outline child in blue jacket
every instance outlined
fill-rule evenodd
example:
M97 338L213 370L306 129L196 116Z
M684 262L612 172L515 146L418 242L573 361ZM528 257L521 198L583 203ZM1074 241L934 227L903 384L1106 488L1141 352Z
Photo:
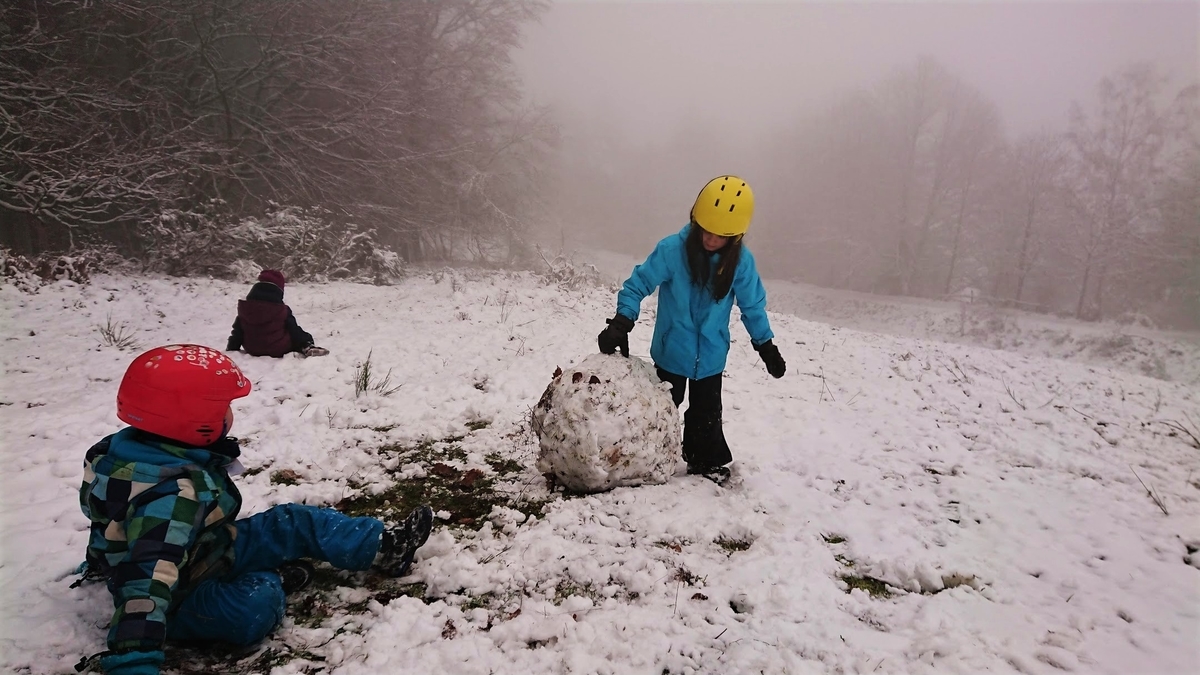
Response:
M682 405L686 386L690 388L689 407L685 412L683 454L690 474L701 474L721 484L731 475L726 465L733 459L722 429L721 387L730 341L729 325L732 306L736 300L752 344L775 379L783 376L787 367L773 339L766 311L766 294L751 253L742 242L753 215L754 198L749 186L736 176L721 176L708 182L694 202L689 223L678 233L662 239L644 262L636 267L618 295L617 312L597 338L601 353L628 355L628 335L638 317L642 300L658 288L658 307L650 353L660 379L670 383L675 404Z
M389 528L375 518L346 516L332 509L287 503L239 520L242 499L229 474L241 452L236 439L227 436L233 422L232 401L250 394L251 384L229 357L216 349L187 344L158 347L138 356L127 370L117 394L117 416L131 426L101 440L87 452L79 504L91 523L87 555L87 575L105 578L116 605L100 665L107 675L159 675L165 640L214 641L246 646L258 642L278 626L284 616L286 583L279 570L289 572L295 587L308 582L301 559L316 559L342 569L365 570L376 564L391 576L403 576L432 529L432 510L427 506L418 507L402 524Z

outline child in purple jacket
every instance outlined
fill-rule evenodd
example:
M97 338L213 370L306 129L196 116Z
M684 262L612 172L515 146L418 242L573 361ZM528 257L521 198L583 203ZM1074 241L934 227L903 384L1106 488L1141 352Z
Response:
M313 337L299 326L290 308L283 301L286 278L279 270L266 269L262 271L246 298L238 302L238 315L233 325L226 350L233 351L243 349L252 356L281 357L288 353L295 352L306 356L324 356L329 350L315 346Z

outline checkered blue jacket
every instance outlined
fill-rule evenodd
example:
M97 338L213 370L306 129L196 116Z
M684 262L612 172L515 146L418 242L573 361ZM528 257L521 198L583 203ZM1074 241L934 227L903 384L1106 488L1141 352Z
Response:
M238 452L228 456L203 448L188 448L129 427L96 443L86 454L79 506L91 522L87 559L89 573L103 575L114 598L115 609L108 636L108 648L116 652L162 650L168 617L192 588L202 580L223 574L232 564L235 531L233 523L243 502L226 469Z

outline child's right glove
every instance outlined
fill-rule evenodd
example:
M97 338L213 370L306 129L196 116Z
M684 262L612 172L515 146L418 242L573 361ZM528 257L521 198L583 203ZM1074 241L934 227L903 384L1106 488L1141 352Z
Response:
M777 347L773 343L771 339L755 347L763 361L770 375L776 378L780 378L785 374L786 368L786 364Z
M606 320L608 325L598 336L598 347L602 354L614 354L619 347L622 356L629 357L628 334L634 326L634 322L628 318L618 313L611 319Z

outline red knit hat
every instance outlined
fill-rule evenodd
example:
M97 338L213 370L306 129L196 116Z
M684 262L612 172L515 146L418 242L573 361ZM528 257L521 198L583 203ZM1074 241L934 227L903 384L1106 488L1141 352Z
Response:
M281 271L271 269L267 269L262 271L258 277L258 281L267 282L273 284L280 288L282 290L285 285L285 277Z

